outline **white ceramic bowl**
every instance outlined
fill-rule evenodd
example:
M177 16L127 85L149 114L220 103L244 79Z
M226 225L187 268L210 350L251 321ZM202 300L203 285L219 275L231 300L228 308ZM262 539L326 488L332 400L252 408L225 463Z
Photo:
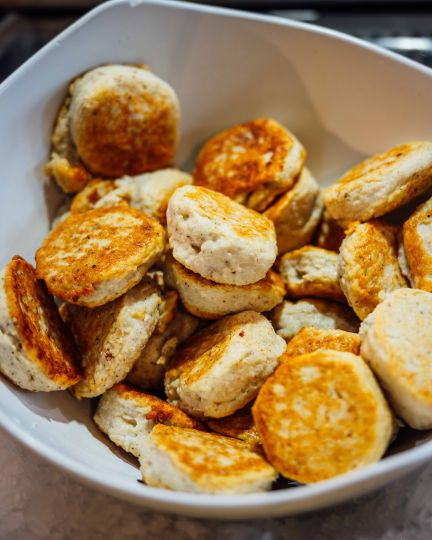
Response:
M31 259L47 230L51 209L60 193L44 179L43 166L48 154L50 132L56 112L71 78L95 65L117 62L144 62L175 87L180 99L182 112L182 142L178 159L179 166L189 167L197 149L211 134L234 123L261 116L275 117L295 133L308 149L308 165L324 185L364 156L411 139L432 139L432 72L409 61L338 33L294 22L197 5L168 2L146 2L117 0L99 6L40 51L0 87L0 162L2 166L2 189L0 201L0 238L2 266L16 253ZM80 480L99 489L141 505L195 516L238 517L290 514L326 506L376 488L430 459L432 450L429 434L409 432L393 449L392 454L379 463L319 484L244 496L204 496L154 489L138 483L139 471L99 434L92 422L88 403L75 401L68 393L34 394L18 390L3 380L0 384L0 423L8 432L34 451Z

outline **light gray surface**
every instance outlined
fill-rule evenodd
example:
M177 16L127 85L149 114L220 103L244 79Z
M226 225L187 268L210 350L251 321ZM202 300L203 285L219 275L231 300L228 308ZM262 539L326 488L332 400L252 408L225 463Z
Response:
M132 506L84 487L19 445L7 435L0 433L0 540L30 540L37 539L62 540L150 539L201 540L277 540L281 539L298 540L430 540L432 536L432 464L374 494L334 508L298 517L240 522L230 522L198 520L161 514Z

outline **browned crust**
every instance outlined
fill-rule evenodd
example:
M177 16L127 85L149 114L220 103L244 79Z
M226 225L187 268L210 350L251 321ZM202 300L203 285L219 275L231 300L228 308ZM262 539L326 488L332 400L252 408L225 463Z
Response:
M81 213L92 209L100 199L106 195L115 188L115 181L101 180L92 180L73 198L70 209L71 213Z
M20 344L26 353L27 357L37 364L47 377L59 384L62 388L66 388L78 382L81 378L78 354L71 335L61 319L53 299L48 293L43 282L37 280L34 268L21 257L15 256L6 268L4 291L5 290L9 314L13 321L21 340ZM41 328L41 319L43 315L47 329Z
M344 352L350 352L359 356L360 352L361 340L358 334L341 330L334 330L322 329L311 327L303 327L289 342L285 352L280 359L279 362L289 361L289 357L310 353L320 349L329 349Z
M114 279L120 279L137 270L141 265L153 260L163 252L165 234L161 225L138 210L128 207L120 207L95 209L84 213L71 215L50 232L36 253L36 269L38 278L44 279L50 292L66 301L86 305L79 298L93 295L98 285ZM85 255L78 258L73 248L78 249ZM112 218L116 223L108 224L105 218ZM103 247L97 248L98 242L104 242ZM129 283L129 288L137 283ZM63 257L58 261L59 254ZM126 291L120 291L118 295Z
M208 141L199 154L193 176L197 185L201 185L222 193L234 199L239 196L253 191L272 182L284 168L286 158L293 145L293 140L289 133L279 124L273 120L263 118L234 126L218 134ZM264 164L262 156L271 152L272 156L268 162ZM234 152L237 146L243 147L246 151L239 153ZM226 154L227 158L220 160L220 156Z

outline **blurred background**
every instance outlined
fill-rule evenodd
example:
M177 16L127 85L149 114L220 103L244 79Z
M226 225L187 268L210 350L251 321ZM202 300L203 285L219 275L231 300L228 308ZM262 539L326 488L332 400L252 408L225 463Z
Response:
M279 16L316 24L343 31L399 53L432 68L432 0L317 0L313 1L303 0L229 0L221 1L207 0L207 4L225 6ZM91 8L103 2L92 0L0 0L0 81L2 80L44 44Z

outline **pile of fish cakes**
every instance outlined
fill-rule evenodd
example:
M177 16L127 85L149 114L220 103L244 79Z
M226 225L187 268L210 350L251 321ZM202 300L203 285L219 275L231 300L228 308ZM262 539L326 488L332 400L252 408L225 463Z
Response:
M88 71L71 82L53 128L52 148L45 172L67 193L67 211L58 216L35 256L36 267L16 255L1 272L0 303L0 371L23 390L38 392L68 390L75 399L96 399L94 421L113 443L138 458L143 481L148 485L172 490L216 494L237 494L269 490L279 475L302 484L319 482L380 460L402 426L425 431L432 428L432 334L432 200L426 195L432 186L432 142L409 142L372 157L350 169L330 187L322 189L306 165L306 151L300 141L275 119L260 118L227 128L204 143L191 174L173 167L179 136L180 103L172 87L143 65L105 65Z

